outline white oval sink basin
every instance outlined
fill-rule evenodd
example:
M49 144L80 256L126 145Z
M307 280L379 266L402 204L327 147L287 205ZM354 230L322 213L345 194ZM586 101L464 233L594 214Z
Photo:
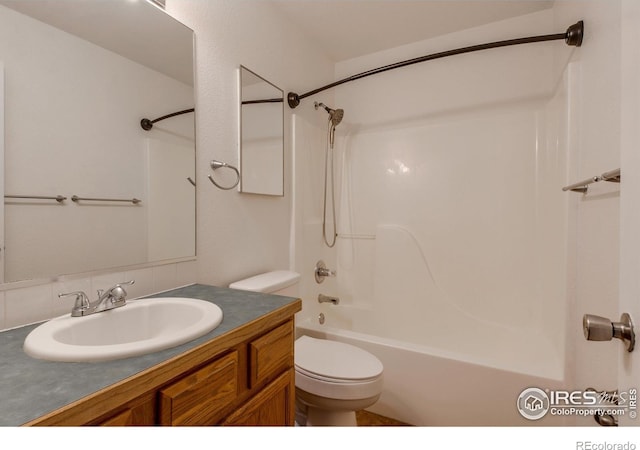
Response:
M145 354L183 344L203 335L214 329L221 323L223 316L222 310L216 305L206 301L188 298L170 297L130 300L125 306L83 317L72 317L68 315L52 319L33 330L25 339L24 350L27 354L35 358L54 361L77 362L94 362L118 359Z

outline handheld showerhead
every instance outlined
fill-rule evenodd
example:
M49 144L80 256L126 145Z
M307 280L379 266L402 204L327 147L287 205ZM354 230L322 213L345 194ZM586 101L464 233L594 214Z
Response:
M315 109L322 107L329 113L329 117L333 125L333 126L337 126L342 120L344 116L344 109L333 109L329 107L322 103L315 102L314 105Z
M336 126L343 120L344 114L344 110L342 109L335 109L337 110L332 110L332 112L330 112L330 116L334 126Z

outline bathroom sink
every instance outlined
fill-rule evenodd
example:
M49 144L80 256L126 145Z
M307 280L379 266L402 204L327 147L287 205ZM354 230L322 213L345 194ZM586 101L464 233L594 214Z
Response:
M33 330L25 339L24 350L27 354L35 358L54 361L77 362L98 362L137 356L172 347L188 342L213 330L221 323L223 316L222 310L216 305L206 301L188 298L170 297L130 300L126 305L115 309L83 317L61 316L44 323Z

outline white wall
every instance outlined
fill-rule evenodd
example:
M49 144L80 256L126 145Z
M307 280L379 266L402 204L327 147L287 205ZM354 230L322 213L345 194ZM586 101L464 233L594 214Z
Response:
M234 165L238 165L238 69L241 63L286 92L291 91L303 92L333 80L333 64L306 41L296 25L285 20L269 5L257 2L227 0L208 2L196 0L167 1L167 11L196 32L196 61L197 181L197 228L198 282L225 285L233 281L265 271L289 267L290 219L292 196L291 110L285 105L285 197L271 197L218 190L209 181L209 161L214 158ZM234 181L234 174L229 171L226 175L221 168L214 175L220 184Z

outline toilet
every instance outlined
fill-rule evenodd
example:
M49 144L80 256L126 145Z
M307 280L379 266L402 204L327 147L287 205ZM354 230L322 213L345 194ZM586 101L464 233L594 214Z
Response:
M296 400L296 421L297 425L316 426L357 426L355 411L367 408L377 401L382 391L383 381L383 365L377 357L358 347L344 343L302 335L296 340L294 345ZM243 290L298 297L299 273L281 270L262 274L230 284L230 288Z

